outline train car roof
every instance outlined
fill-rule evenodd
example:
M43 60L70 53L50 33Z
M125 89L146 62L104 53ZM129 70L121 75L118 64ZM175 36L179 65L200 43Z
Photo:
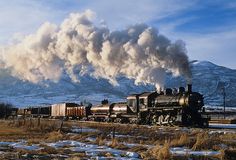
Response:
M128 98L126 99L131 98L135 98L141 94L132 94L126 97Z
M144 92L138 97L143 98L150 96L152 94L157 93L155 92Z
M70 105L77 105L75 106L79 105L79 104L71 102L64 102L60 103L56 103L51 105L67 105L65 106Z

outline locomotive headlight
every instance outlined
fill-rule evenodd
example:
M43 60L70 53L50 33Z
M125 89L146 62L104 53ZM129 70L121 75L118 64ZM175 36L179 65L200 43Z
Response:
M183 97L181 97L179 101L179 103L182 107L184 105L185 101Z
M187 106L188 104L188 97L181 97L179 100L179 105L183 106Z

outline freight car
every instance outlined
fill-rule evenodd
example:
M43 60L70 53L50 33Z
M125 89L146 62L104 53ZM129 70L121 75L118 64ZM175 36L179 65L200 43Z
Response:
M51 106L40 106L36 107L33 107L29 108L31 111L31 116L34 117L39 117L37 116L44 117L49 117L51 113Z
M51 107L51 117L56 118L61 118L63 117L67 119L69 118L76 119L86 119L89 114L90 116L90 106L85 106L81 104L80 105L76 103L62 103L58 104L53 104Z
M17 116L30 117L41 117L60 118L65 118L82 119L86 119L88 115L92 114L90 112L91 105L89 105L85 106L81 104L80 105L75 103L60 103L58 104L54 104L50 106L38 106L23 108L19 108L17 111Z
M22 117L20 116L29 117L32 115L31 112L31 108L19 108L17 111L17 116Z
M92 114L90 112L90 107L86 106L88 107L86 107L82 105L79 105L75 107L67 107L66 113L68 114L66 116L69 118L83 120L81 119L86 120L88 119L88 115Z
M17 116L32 117L49 117L51 113L51 106L32 106L34 107L20 108L15 111L17 112Z

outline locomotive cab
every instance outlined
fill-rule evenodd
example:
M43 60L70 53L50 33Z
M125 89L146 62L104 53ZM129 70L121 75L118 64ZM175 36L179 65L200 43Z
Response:
M142 93L139 97L139 101L140 111L144 111L148 110L149 107L153 107L155 102L154 98L157 97L158 93L156 92L146 92Z
M134 94L127 97L127 104L134 113L138 113L143 111L147 111L148 109L149 108L154 106L155 101L154 98L159 94L156 92L143 92L145 93L138 94Z
M141 94L134 94L127 97L127 104L129 108L130 108L133 113L138 113L139 111L139 95Z

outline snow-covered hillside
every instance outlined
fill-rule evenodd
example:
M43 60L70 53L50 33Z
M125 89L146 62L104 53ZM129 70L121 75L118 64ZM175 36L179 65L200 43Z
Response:
M0 101L13 103L15 105L20 106L35 105L48 104L69 101L77 102L86 100L87 101L91 101L98 104L100 100L107 98L112 101L117 101L124 100L126 95L133 93L137 93L145 91L151 91L155 90L155 87L151 85L141 85L137 86L134 84L134 80L130 80L124 77L118 78L119 86L113 86L104 79L99 80L86 76L80 78L81 83L72 83L69 77L65 76L58 83L46 82L43 84L33 84L29 82L23 82L13 77L6 71L1 71L0 76ZM193 90L200 92L205 96L205 104L212 105L223 105L222 87L225 86L226 90L227 106L236 106L236 70L234 70L216 65L210 62L204 61L195 61L191 62L193 74ZM166 87L177 87L186 85L185 80L181 77L173 77L169 75L166 81Z

